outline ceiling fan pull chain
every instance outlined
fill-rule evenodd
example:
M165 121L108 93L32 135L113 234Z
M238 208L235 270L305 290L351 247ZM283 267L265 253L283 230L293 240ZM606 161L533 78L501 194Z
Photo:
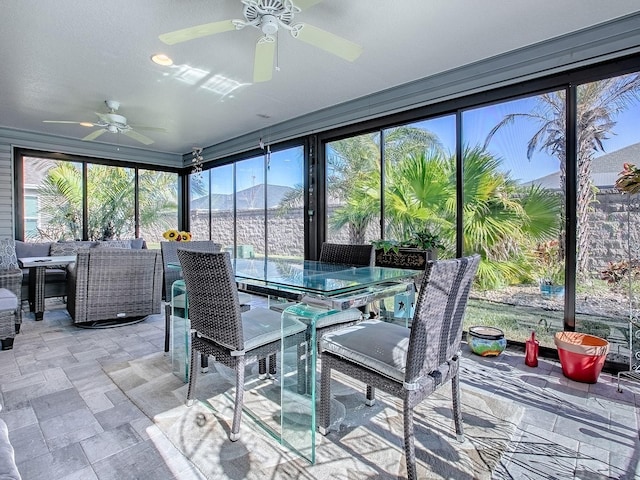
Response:
M280 45L279 36L279 32L276 32L276 52L275 54L276 58L275 67L275 71L280 71L279 62L279 43Z

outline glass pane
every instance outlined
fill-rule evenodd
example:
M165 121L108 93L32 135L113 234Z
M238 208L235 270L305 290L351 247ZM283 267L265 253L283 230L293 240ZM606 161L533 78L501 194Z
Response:
M380 238L380 134L375 132L328 143L326 147L326 207L327 223L326 240L333 243L354 244L364 244Z
M277 152L273 152L270 156L267 174L267 217L268 225L267 236L268 254L269 258L278 257L285 257L304 258L304 150L301 146Z
M210 209L210 182L211 170L189 175L190 197L191 201L190 208L190 231L193 240L210 240L210 217L209 213Z
M233 204L234 206L234 169L233 165L225 165L211 170L211 239L229 251L233 251L235 226Z
M236 163L236 246L235 257L240 258L264 257L265 253L265 163L264 156L259 156Z
M455 185L455 116L448 116L383 130L384 146L385 178L384 198L385 212L385 239L409 244L422 249L432 249L427 247L430 243L446 245L446 248L438 249L437 255L442 258L455 257L456 224L455 219L456 194Z
M88 240L121 239L135 238L135 169L93 164L88 164L88 236Z
M178 175L175 173L145 170L139 170L139 214L140 218L139 235L145 239L148 248L160 249L159 244L164 239L162 235L166 230L177 227L178 219Z
M632 338L634 351L638 352L639 331L631 329L630 317L637 321L638 315L640 248L640 202L634 188L638 178L631 174L628 191L617 189L615 184L627 164L640 165L640 130L638 126L640 107L637 100L640 93L640 75L636 73L577 86L578 109L578 154L577 158L578 192L576 217L578 225L577 238L576 330L606 339L610 342L609 360L622 363L631 363L631 368L640 368L640 354L630 355L629 345Z
M82 239L82 199L83 195L82 164L76 163L29 157L25 157L23 165L24 184L23 213L25 220L25 227L24 238L29 241L50 241Z
M463 223L464 253L481 253L482 261L465 320L465 330L474 325L493 326L503 330L507 339L524 342L535 329L542 346L554 347L553 334L563 329L564 255L562 228L564 224L565 96L563 91L505 102L464 112L462 116L464 212Z

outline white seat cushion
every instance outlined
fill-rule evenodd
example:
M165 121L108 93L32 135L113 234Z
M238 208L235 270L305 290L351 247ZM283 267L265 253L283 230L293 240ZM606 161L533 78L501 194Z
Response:
M245 351L279 340L281 337L281 315L268 309L259 307L260 308L253 308L246 312L242 313L242 321ZM306 326L302 323L292 318L288 317L284 319L285 324L282 328L284 336L289 336L306 330Z
M285 316L290 316L298 319L302 322L308 325L314 317L315 321L316 330L333 325L361 320L362 318L362 312L356 308L352 308L344 311L332 310L328 310L323 307L316 306L293 302L283 303L284 309L282 310L277 309L272 306L270 308L275 311L281 311L290 307Z
M9 290L4 288L0 288L0 311L16 310L18 305L17 303L17 299L16 295Z
M323 335L320 344L321 352L330 352L375 371L387 377L402 383L405 379L406 361L409 342L410 330L402 326L375 320L368 320L341 330Z

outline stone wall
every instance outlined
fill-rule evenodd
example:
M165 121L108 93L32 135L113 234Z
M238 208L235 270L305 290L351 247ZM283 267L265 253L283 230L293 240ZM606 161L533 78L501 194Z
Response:
M616 189L603 189L598 194L590 215L591 239L589 248L590 258L590 271L599 272L606 268L609 261L620 261L628 258L627 245L627 211L629 207L629 196L621 195ZM269 252L304 257L304 212L301 207L282 213L275 209L268 210ZM237 245L252 245L255 255L264 255L264 211L247 210L238 212L237 231ZM231 212L214 212L212 216L214 240L226 246L233 245L233 218ZM640 199L637 195L632 198L632 215L630 225L632 244L640 246ZM208 213L199 212L192 218L191 230L194 234L194 239L205 239L208 231ZM348 229L344 228L337 232L332 231L329 236L330 242L341 243L349 243Z
M630 196L620 194L616 189L602 189L597 195L597 199L590 213L589 222L591 229L591 236L589 248L590 263L589 270L598 272L605 269L609 261L617 262L628 259L628 245L627 238L631 237L631 245L640 246L640 229L638 224L640 219L640 210L639 206L640 200L637 195ZM631 207L631 217L627 213Z

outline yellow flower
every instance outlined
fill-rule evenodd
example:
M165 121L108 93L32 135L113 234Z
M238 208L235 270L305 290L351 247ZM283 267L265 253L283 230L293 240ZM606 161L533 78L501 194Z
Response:
M190 241L192 237L190 233L185 231L182 231L181 233L180 231L181 241Z
M173 229L169 229L163 233L163 237L169 241L175 241L179 238L178 237L180 234L177 230Z

